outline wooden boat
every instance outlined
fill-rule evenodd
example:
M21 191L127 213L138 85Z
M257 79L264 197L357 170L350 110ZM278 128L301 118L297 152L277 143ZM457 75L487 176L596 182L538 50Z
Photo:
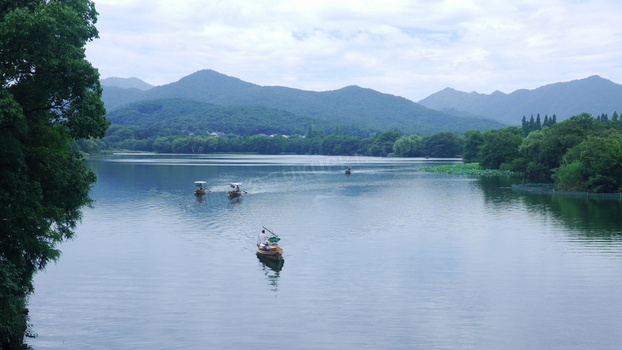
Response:
M202 187L207 183L204 181L195 181L195 185L198 187L195 191L195 195L197 196L201 196L205 195L207 191L206 188Z
M241 190L240 187L243 184L239 183L230 183L229 185L235 190L229 191L229 200L240 197L243 192L246 193L246 191Z
M280 260L282 257L283 253L283 249L280 247L275 243L268 243L267 245L261 246L257 245L256 247L257 253L266 258L273 260Z
M260 245L259 242L256 246L257 253L262 256L269 259L274 260L281 260L283 253L283 249L277 245L280 238L274 232L264 226L262 227L272 235L268 240L268 242L264 245Z

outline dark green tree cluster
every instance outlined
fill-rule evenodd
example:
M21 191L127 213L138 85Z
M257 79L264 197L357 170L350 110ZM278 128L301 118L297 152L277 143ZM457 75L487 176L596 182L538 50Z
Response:
M409 157L439 157L443 158L454 157L463 153L463 147L464 137L456 135L450 132L442 132L431 135L424 136L416 134L415 135L403 136L397 139L393 147L393 152L396 156Z
M607 124L607 123L611 123L615 125L620 122L620 117L617 113L615 110L610 119L607 115L609 114L603 113L595 118L597 120L596 121Z
M97 15L93 2L86 0L1 0L0 6L0 223L0 339L2 349L21 349L28 330L27 296L33 292L32 279L37 270L44 268L49 261L59 257L58 243L72 236L74 228L81 217L81 207L90 203L89 192L96 175L84 167L82 155L70 149L74 139L87 139L103 137L108 126L102 101L98 72L85 59L84 45L98 36L95 25Z
M464 155L466 161L479 162L484 168L510 170L521 173L529 180L542 182L555 181L557 189L596 192L618 192L622 190L622 120L603 120L602 116L594 118L588 114L580 114L559 123L530 132L527 137L522 137L522 130L512 127L496 130L488 130L483 133L475 131L466 134Z
M322 130L309 125L305 136L297 135L288 136L278 135L259 135L247 136L227 135L215 136L198 133L194 135L166 135L137 140L136 135L144 134L140 128L111 127L105 139L81 139L75 143L74 148L83 152L92 154L108 150L125 150L167 153L209 153L232 152L255 152L261 154L278 154L282 153L299 154L346 155L421 157L425 156L438 157L454 157L462 153L464 138L447 131L431 135L402 135L399 131L391 130L365 137L342 134L338 128L336 132L328 135Z
M541 118L539 113L536 117L535 120L532 114L529 122L524 115L521 122L521 128L523 132L523 136L526 137L531 132L540 130L544 127L551 127L557 123L557 117L554 113L553 116L549 118L546 114L543 121Z

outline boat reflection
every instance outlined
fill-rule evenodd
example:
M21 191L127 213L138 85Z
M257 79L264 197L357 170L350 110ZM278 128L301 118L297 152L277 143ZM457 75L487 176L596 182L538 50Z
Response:
M196 204L198 205L201 204L199 205L205 204L206 200L206 196L204 195L200 195L202 196L195 196L196 200Z
M257 253L257 257L260 263L268 281L272 291L276 292L278 288L278 284L279 276L284 264L284 259L275 260L267 258L261 254Z

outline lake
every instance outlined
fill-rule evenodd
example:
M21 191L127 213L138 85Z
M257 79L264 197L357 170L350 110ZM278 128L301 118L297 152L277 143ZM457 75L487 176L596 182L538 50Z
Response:
M308 156L119 154L86 162L99 176L92 192L94 207L86 209L74 239L61 244L62 258L35 276L35 291L29 302L31 321L38 337L28 342L37 349L622 349L622 201L592 200L512 192L510 178L458 176L420 172L419 167L452 163L460 160ZM279 265L257 257L254 244L263 225L278 233L285 257ZM230 182L241 182L246 193L236 200L227 199ZM205 181L211 192L198 199L193 193L197 179ZM352 166L353 174L344 175L344 166Z

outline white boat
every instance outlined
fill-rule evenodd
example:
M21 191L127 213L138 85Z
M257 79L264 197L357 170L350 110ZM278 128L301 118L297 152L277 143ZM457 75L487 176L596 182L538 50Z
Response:
M231 191L229 191L229 199L233 199L241 196L242 192L246 193L246 191L241 190L241 187L242 183L230 183L229 185L234 189Z

